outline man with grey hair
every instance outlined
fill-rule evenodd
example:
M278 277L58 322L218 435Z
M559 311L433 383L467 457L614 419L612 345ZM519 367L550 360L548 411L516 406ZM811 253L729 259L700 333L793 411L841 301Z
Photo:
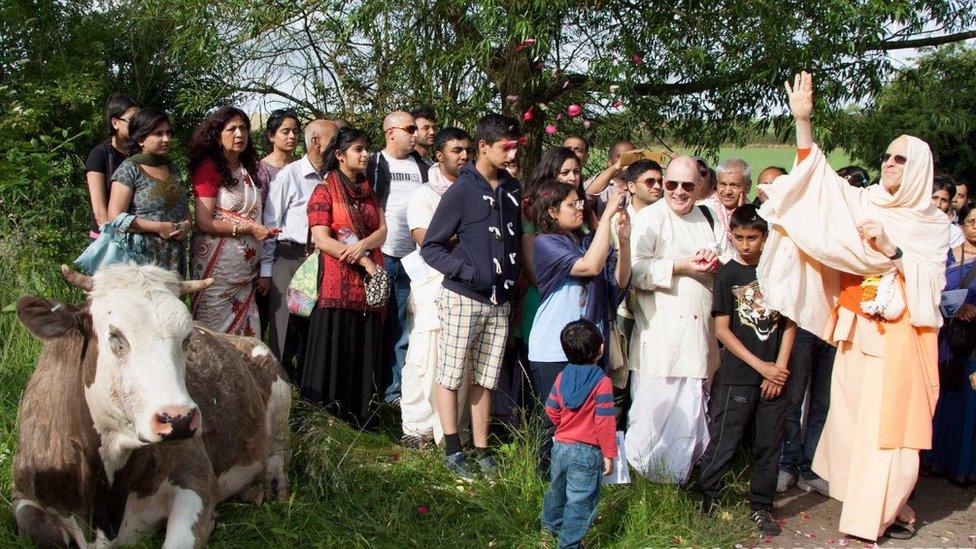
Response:
M730 218L735 209L745 203L751 187L751 170L747 162L741 159L734 158L721 161L716 169L717 175L717 184L715 193L703 203L714 211L718 221L724 229L728 240L731 245L731 236L728 230Z
M307 202L313 190L323 180L324 152L338 130L332 121L318 119L309 123L304 130L306 153L302 158L284 166L270 183L262 215L262 222L266 227L282 229L275 239L264 240L257 291L269 294L269 312L272 318L269 328L269 347L285 368L292 382L298 383L302 372L300 363L307 327L306 319L290 316L285 298L287 289L296 271L305 259L308 240Z

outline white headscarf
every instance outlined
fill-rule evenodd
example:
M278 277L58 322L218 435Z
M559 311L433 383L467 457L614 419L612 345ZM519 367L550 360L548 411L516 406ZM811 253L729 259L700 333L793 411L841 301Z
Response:
M818 334L822 332L840 293L840 272L861 276L881 275L893 267L891 260L862 241L857 230L858 225L867 220L879 221L892 242L903 251L903 264L906 286L906 301L913 326L940 327L942 320L938 307L945 282L945 265L948 249L948 218L931 203L933 167L931 150L924 141L911 136L903 136L907 141L907 158L900 186L892 196L881 184L862 189L852 187L832 170L822 152L815 144L808 157L794 167L791 173L761 187L769 197L759 212L770 224L770 234L757 270L760 285L770 307L793 319L803 328Z

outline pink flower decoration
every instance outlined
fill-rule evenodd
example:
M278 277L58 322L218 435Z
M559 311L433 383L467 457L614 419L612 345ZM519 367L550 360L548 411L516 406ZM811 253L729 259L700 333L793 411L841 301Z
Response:
M632 58L633 62L637 65L641 65L643 63L643 59L641 55L639 54L634 54Z
M506 98L506 100L510 102L514 102L518 101L519 97L518 95L508 95Z
M429 509L427 505L422 505L417 507L417 513L421 515L425 515L429 513Z
M615 100L612 105L613 107L618 109L622 107L622 102L618 99L619 100Z
M530 107L529 109L524 112L523 117L523 122L527 122L531 121L534 117L533 108Z
M556 125L552 124L550 124L545 127L545 131L548 135L552 135L556 133L557 129Z
M568 107L567 114L571 117L575 117L582 113L582 109L581 105L577 104L573 104Z
M536 44L536 40L531 38L530 38L523 41L516 47L515 51L518 52L522 51L527 48Z

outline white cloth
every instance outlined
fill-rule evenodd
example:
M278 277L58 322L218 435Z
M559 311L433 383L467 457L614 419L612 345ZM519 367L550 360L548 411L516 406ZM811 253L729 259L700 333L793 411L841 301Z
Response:
M868 219L880 222L892 243L903 250L906 303L914 326L939 328L943 320L938 308L945 281L945 263L948 251L949 222L947 217L931 203L932 157L926 142L904 135L909 144L901 185L893 196L880 184L863 189L852 187L832 170L820 149L815 144L807 157L788 174L760 187L769 196L759 211L771 226L757 270L758 281L769 307L796 321L799 326L815 334L822 334L840 293L840 273L845 272L860 276L881 275L894 267L889 258L865 244L859 236L858 225Z
M731 215L725 207L718 199L717 193L713 193L707 198L698 202L698 204L707 206L713 213L715 218L715 223L723 225L725 236L729 243L730 248L733 248L732 242L732 238L729 227Z
M627 297L621 302L616 312L619 316L629 319L634 319L631 309L631 303L633 300L633 293L628 293ZM611 230L610 235L612 248L619 253L620 246L618 237L615 230ZM633 221L638 211L634 207L631 201L626 208L629 217ZM620 214L616 212L611 219L611 227L616 227L617 220Z
M706 413L707 394L705 381L701 379L668 377L644 377L636 372L632 379L633 404L629 413L629 423L625 441L625 453L629 463L644 477L657 482L682 483L688 479L693 466L704 452L709 440Z
M423 185L420 169L416 161L411 158L397 159L389 155L385 151L381 151L388 164L390 173L390 184L389 195L386 202L385 214L387 225L387 237L380 250L386 255L397 258L401 258L414 250L416 246L410 234L407 222L407 204L412 194Z
M315 187L322 182L322 178L314 168L306 155L297 161L286 164L270 182L267 197L262 214L262 223L269 228L281 228L282 232L274 239L268 239L263 242L260 270L260 277L271 277L276 245L277 241L289 241L305 245L308 238L307 202Z
M964 235L960 226L959 226L954 223L950 223L949 228L949 248L955 248L962 245L965 241Z
M635 325L629 354L631 370L639 371L644 377L679 377L708 378L718 365L718 351L714 333L714 321L711 315L713 275L695 276L673 274L675 262L695 255L697 251L706 248L715 251L723 263L732 256L722 226L716 222L713 229L697 206L683 216L676 215L663 199L637 212L632 221L632 263L631 290L636 294Z

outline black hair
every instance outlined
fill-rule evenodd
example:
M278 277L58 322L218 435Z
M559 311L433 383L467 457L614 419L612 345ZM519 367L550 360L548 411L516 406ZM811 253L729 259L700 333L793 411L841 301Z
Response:
M717 190L717 174L715 169L709 167L709 174L711 190Z
M530 203L530 219L535 224L539 234L558 234L567 232L558 226L557 222L549 213L550 208L559 208L561 203L571 193L576 193L579 198L585 198L578 195L577 189L553 179L548 179L533 188Z
M643 159L635 162L628 166L624 172L623 177L624 181L636 181L640 175L650 170L653 170L663 174L663 170L659 163L655 161L647 159Z
M126 152L130 155L140 153L141 149L139 142L154 132L159 125L163 123L169 123L169 117L166 111L157 107L150 106L141 109L135 113L129 123L129 138Z
M246 113L237 107L225 106L220 108L205 119L195 130L188 145L189 167L192 174L206 160L213 161L221 178L221 187L231 187L236 185L236 180L233 176L224 155L221 140L221 134L224 128L233 118L238 117L242 119L248 136L247 145L239 156L240 165L250 174L256 174L258 164L257 151L250 134L251 126L250 120ZM255 186L260 186L260 181L256 178L252 180Z
M436 135L433 144L433 151L442 151L449 141L456 140L466 140L471 141L470 135L462 129L455 127L447 127L440 130Z
M594 323L586 319L580 319L571 322L564 327L560 334L560 343L569 363L585 365L590 364L595 364L600 357L603 340L602 334Z
M584 145L584 152L588 154L590 151L591 144L584 136L578 135L569 135L563 142L565 143L566 140L573 139L578 139L582 141Z
M758 207L753 204L745 204L735 209L729 220L729 230L739 229L750 230L756 230L764 234L768 234L768 222L758 214Z
M864 168L856 165L850 165L837 170L838 175L848 181L851 186L858 188L865 188L871 184L870 176Z
M964 223L967 216L976 208L976 204L972 201L967 201L965 205L960 208L957 213L957 222L961 227Z
M571 149L564 147L555 147L545 152L537 164L529 181L529 189L532 189L546 181L556 179L565 161L571 159L580 165L580 160Z
M954 180L948 175L940 173L935 173L933 180L933 188L932 193L942 190L948 191L950 203L953 200L956 194L956 189Z
M298 125L298 131L301 131L301 123L296 113L289 109L279 109L271 112L266 122L265 128L262 134L262 143L270 154L274 148L270 136L276 133L283 123L288 119L293 119Z
M324 170L328 172L338 169L339 163L337 153L344 153L357 141L362 140L368 149L370 143L368 137L364 132L351 126L340 128L330 142L324 154L325 163Z
M134 107L139 109L139 106L132 98L127 95L119 93L112 97L107 104L106 113L106 122L108 129L109 138L114 137L117 132L112 123L112 119L121 119L126 111Z
M436 114L434 109L428 106L423 106L411 111L410 110L410 114L415 120L418 118L422 118L433 121L437 121Z
M482 117L478 122L476 126L474 138L475 143L485 142L492 145L502 140L508 140L519 139L522 135L521 128L519 122L514 118L495 113L489 113Z

